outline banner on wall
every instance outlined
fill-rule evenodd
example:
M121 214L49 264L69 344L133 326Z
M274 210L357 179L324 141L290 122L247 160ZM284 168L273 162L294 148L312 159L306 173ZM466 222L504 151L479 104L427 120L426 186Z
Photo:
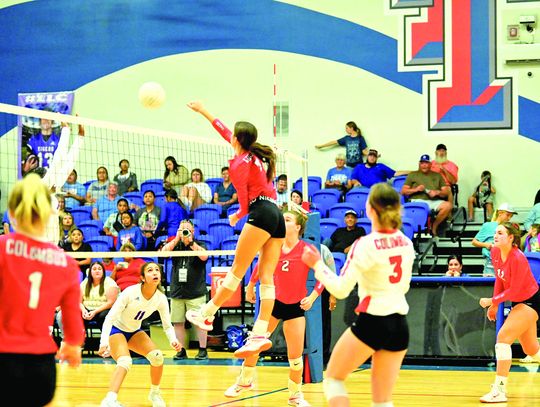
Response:
M58 122L26 116L19 116L18 121L18 143L19 149L18 153L19 161L19 178L30 172L36 172L41 175L45 173L49 166L58 145L62 123ZM18 105L25 107L65 114L71 114L74 96L74 92L70 91L63 91L59 92L19 93L18 98Z

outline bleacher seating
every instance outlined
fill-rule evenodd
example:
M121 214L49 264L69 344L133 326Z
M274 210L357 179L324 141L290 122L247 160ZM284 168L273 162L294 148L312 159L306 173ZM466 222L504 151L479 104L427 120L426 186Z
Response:
M87 192L88 192L88 188L92 183L97 181L97 179L94 179L87 181L83 183L84 186Z
M208 234L214 237L216 247L220 247L223 240L226 238L234 235L234 229L229 223L229 219L219 219L211 222L208 227Z
M322 189L314 192L311 199L313 203L317 209L321 214L321 218L327 217L329 208L340 201L341 195L341 191L334 189Z
M222 207L216 204L204 204L197 208L193 212L193 219L196 219L199 229L201 233L208 233L209 224L214 221L219 219L222 211Z
M399 193L401 194L401 190L406 180L407 176L408 175L399 175L401 176L397 176L392 179L392 185L395 190Z
M85 238L85 242L91 245L93 251L109 251L114 248L113 247L113 240L112 236L108 236L105 235L101 236L92 236L88 238Z
M367 234L371 233L372 229L371 220L367 217L361 217L359 218L358 218L356 223L357 225L358 226L363 228Z
M332 256L333 256L336 268L336 274L338 274L339 275L341 270L344 265L345 264L347 255L341 252L332 252Z
M403 216L412 219L415 231L415 233L427 231L428 222L431 210L426 202L417 202L406 202L403 206Z
M339 227L342 227L342 220L334 218L324 218L320 220L320 232L321 242L330 237L335 230Z
M406 217L402 217L402 230L405 235L411 240L413 240L416 231L415 228L415 224L413 220L413 219Z
M353 204L348 202L342 202L335 204L329 208L328 217L333 218L339 219L341 222L341 226L345 226L344 219L344 214L349 210L353 210L357 213L360 218L361 214L359 214L357 210L356 205Z
M85 240L89 239L95 236L100 236L103 229L103 222L99 220L87 220L89 221L84 221L76 225L83 233Z
M322 188L322 178L318 176L308 176L308 197L303 197L304 200L311 200L313 193L314 193ZM292 188L302 192L303 185L302 178L300 178L295 181Z
M360 188L355 188L346 193L344 202L354 204L359 216L364 216L366 209L366 203L368 198L369 192L369 188L363 187L358 187Z
M158 192L164 192L163 181L162 179L148 179L140 184L140 189L143 193L149 190L151 190L157 195Z
M538 252L526 252L525 255L529 263L532 272L537 282L540 283L540 253Z
M75 225L79 225L82 222L92 220L92 214L91 216L92 206L79 206L81 207L76 207L72 209L69 211L72 215L73 219Z
M143 195L139 192L126 192L122 197L128 200L129 204L133 204L139 207L139 208L144 206Z
M215 178L208 178L204 181L210 186L210 188L212 192L212 197L216 190L217 186L221 184L223 182L223 178L219 177Z

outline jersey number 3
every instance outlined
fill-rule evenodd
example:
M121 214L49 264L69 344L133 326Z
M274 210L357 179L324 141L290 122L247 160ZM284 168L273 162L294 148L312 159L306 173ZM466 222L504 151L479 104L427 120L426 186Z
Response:
M389 282L393 284L397 283L401 280L402 276L402 266L401 268L402 260L402 256L398 255L400 256L395 256L389 257L390 264L394 265L394 267L393 274L389 276Z

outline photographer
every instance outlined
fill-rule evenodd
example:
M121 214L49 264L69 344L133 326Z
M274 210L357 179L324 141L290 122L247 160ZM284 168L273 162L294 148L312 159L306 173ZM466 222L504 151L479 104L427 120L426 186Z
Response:
M201 252L199 256L189 256L173 257L173 266L170 285L171 309L171 320L174 326L176 335L183 347L173 358L177 360L187 359L186 347L190 344L186 344L185 314L187 310L200 308L206 301L207 290L206 281L206 264L208 257L204 243L195 240L193 223L187 219L183 219L180 224L176 237L164 246L162 250L193 251ZM194 359L201 360L208 359L206 347L207 339L207 331L194 327L196 329L199 343L199 351Z

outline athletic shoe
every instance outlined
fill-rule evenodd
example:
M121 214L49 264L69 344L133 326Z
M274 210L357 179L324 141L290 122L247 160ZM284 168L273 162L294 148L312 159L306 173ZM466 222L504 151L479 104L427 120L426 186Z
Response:
M200 328L206 331L210 331L213 329L213 325L214 316L203 317L200 310L188 310L186 313L186 317L188 321Z
M123 407L123 405L116 400L108 399L110 398L106 398L104 399L103 399L100 405L100 407Z
M238 379L237 379L236 383L228 388L224 393L225 396L229 398L233 398L237 397L242 393L249 391L253 389L253 383L250 383L246 385L239 384Z
M531 357L532 356L527 355L525 358L519 359L519 362L522 363L539 363L536 360Z
M148 398L149 401L152 402L152 407L166 407L166 403L161 396L159 389L154 391L150 391Z
M195 357L196 360L208 360L208 355L207 350L205 347L204 349L200 349Z
M234 356L238 358L244 359L251 356L258 354L271 348L273 343L267 338L267 335L254 335L253 332L249 332L248 337L244 345L238 349L234 352Z
M311 407L311 403L310 405L304 398L302 392L298 392L293 395L294 396L289 397L288 401L288 405L290 406L307 407Z
M492 385L492 387L491 391L479 399L483 403L500 403L507 402L507 398L505 393L502 391L500 387L496 385Z
M188 359L188 356L186 351L185 348L182 348L181 351L177 352L173 357L174 360L183 360Z

